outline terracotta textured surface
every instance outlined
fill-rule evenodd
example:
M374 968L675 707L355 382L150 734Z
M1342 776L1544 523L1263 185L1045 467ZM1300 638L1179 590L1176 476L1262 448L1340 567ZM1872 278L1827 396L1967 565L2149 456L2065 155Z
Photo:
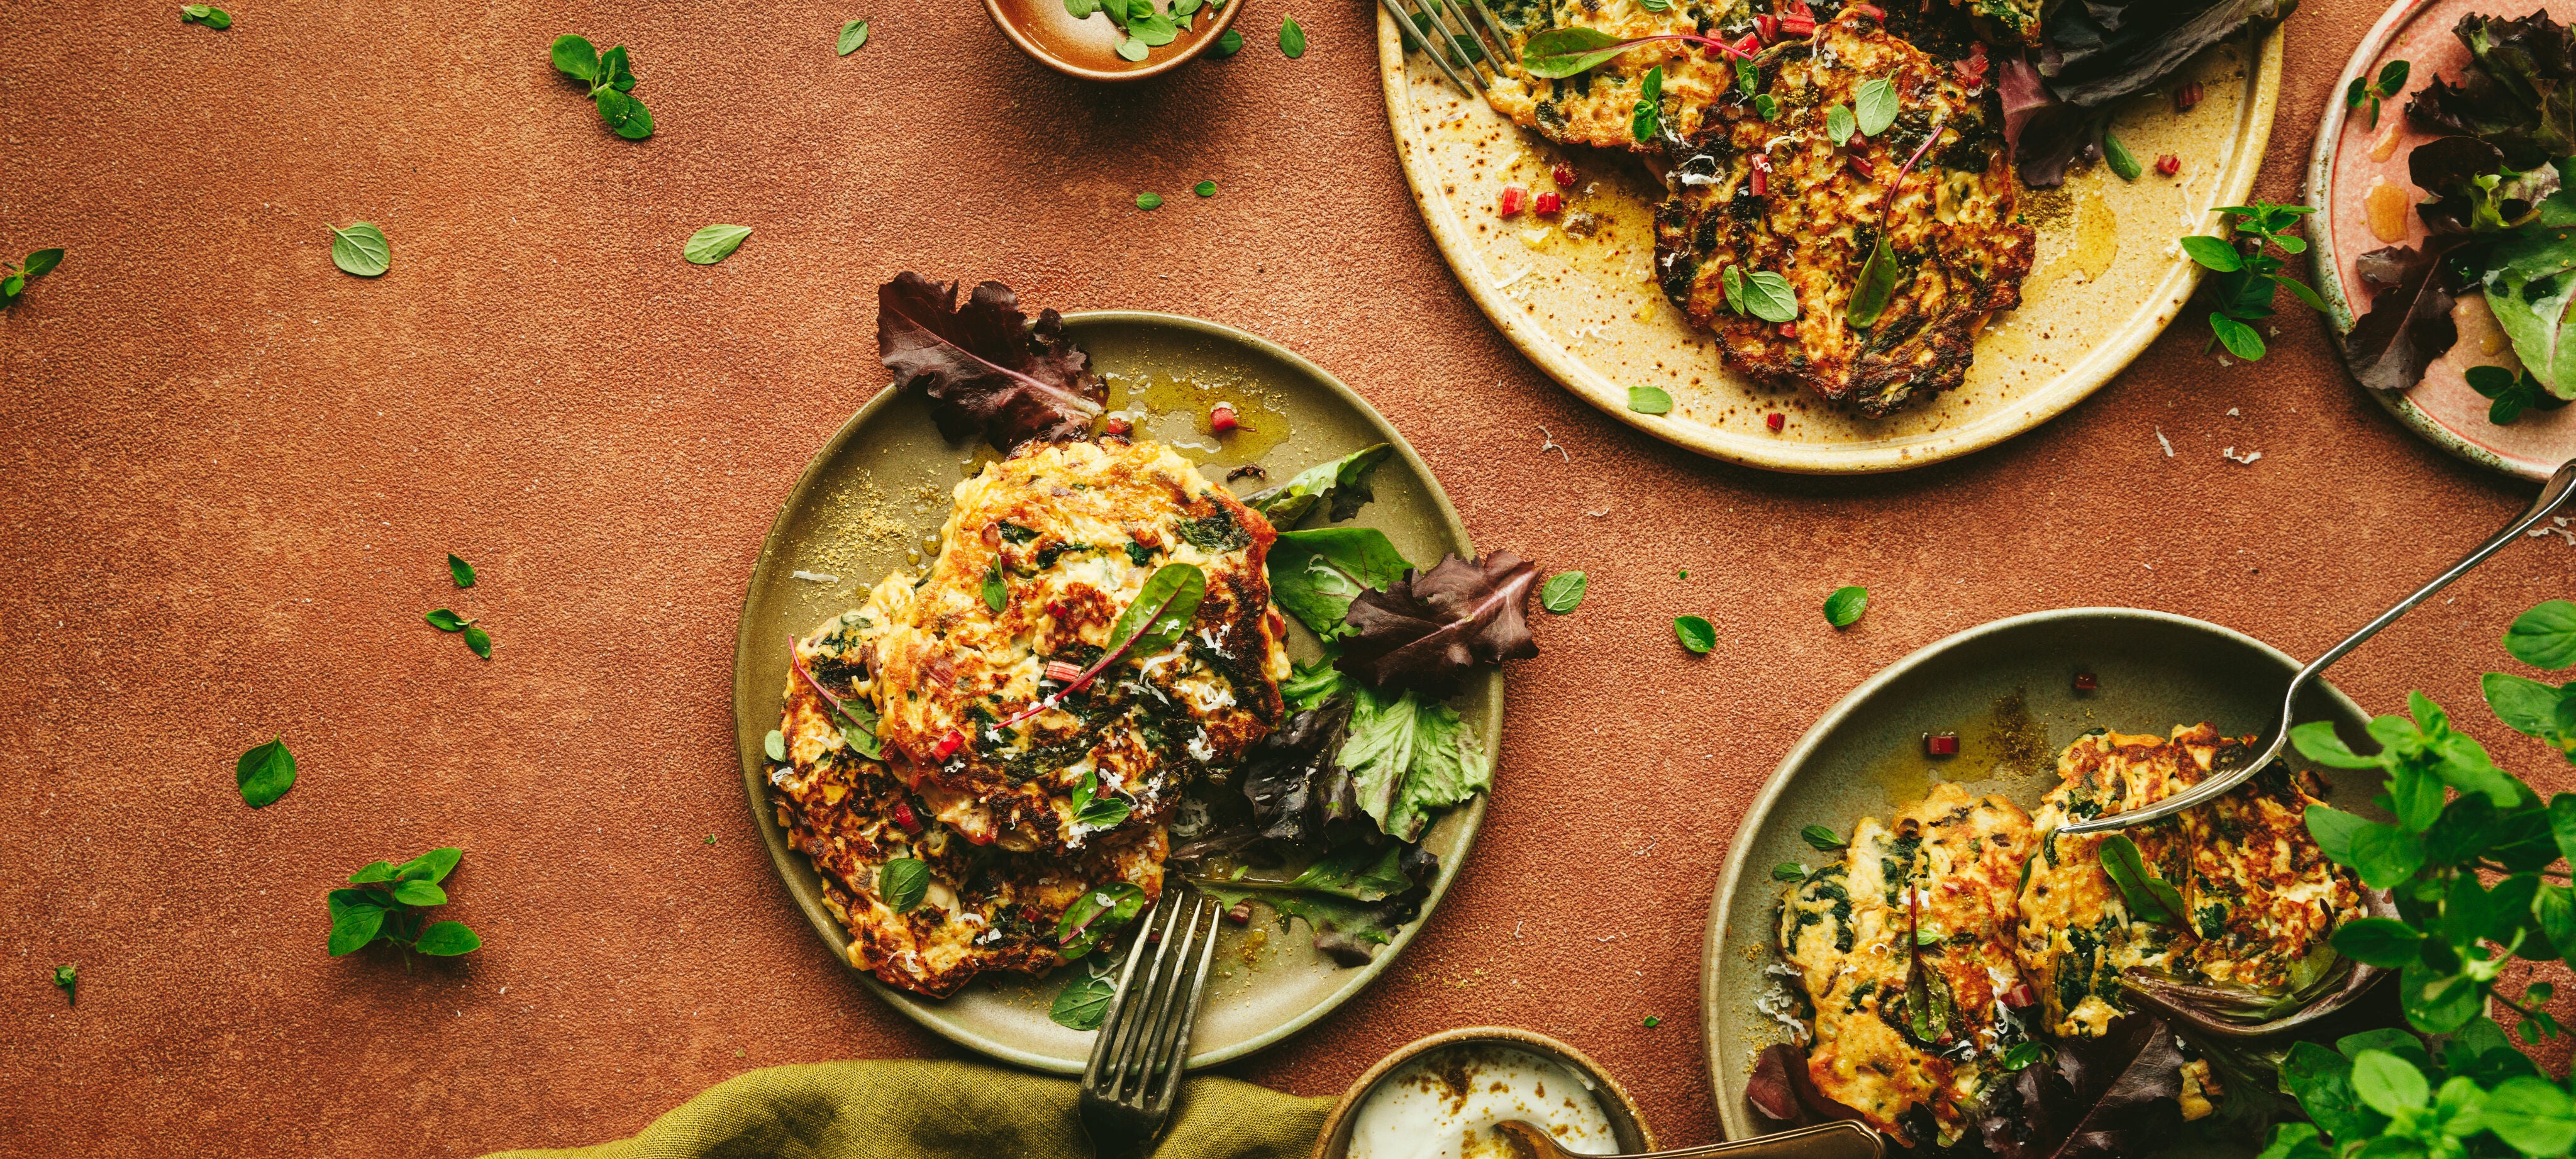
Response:
M1383 407L1441 473L1479 542L1592 573L1590 602L1539 627L1544 655L1513 667L1507 742L1487 832L1447 906L1381 985L1302 1036L1229 1072L1302 1093L1333 1093L1384 1052L1427 1031L1479 1022L1560 1035L1614 1067L1673 1144L1714 1137L1694 1008L1703 917L1727 841L1752 790L1817 714L1870 672L1945 633L2033 608L2120 603L2204 616L2311 655L2482 535L2531 494L2418 444L2345 381L2314 318L2292 309L2264 363L2222 368L2185 323L2085 405L2002 448L1913 474L1836 481L1775 476L1703 462L1606 420L1530 369L1458 291L1409 204L1382 116L1368 6L1245 0L1246 52L1128 89L1079 85L1022 59L971 4L879 13L864 51L833 57L837 7L712 3L607 7L243 4L229 33L178 24L170 5L18 4L0 10L0 249L67 246L68 259L0 320L0 619L10 807L0 825L0 1153L454 1155L622 1136L716 1080L775 1062L948 1053L859 989L792 911L746 819L726 709L735 610L762 532L807 456L875 388L871 289L896 270L1010 281L1034 304L1167 310L1244 326L1310 355ZM2555 537L2521 544L2342 664L2338 681L2381 711L2423 687L2546 788L2567 768L2473 708L2505 622L2533 601L2570 595L2576 547ZM325 957L323 892L358 864L452 842L466 849L452 908L488 939L472 958L422 967ZM2299 13L2263 196L2294 199L2316 114L2376 3L2312 0ZM563 31L630 46L659 135L615 140L544 56ZM283 733L303 772L283 802L250 812L230 782L236 755ZM325 226L361 218L392 236L393 272L365 281L332 269ZM683 265L681 241L716 220L759 231L721 267ZM419 620L442 604L482 618L499 644L489 664ZM1836 634L1817 603L1846 582L1872 587L1869 617ZM1688 612L1720 625L1715 655L1681 654L1668 624ZM457 593L440 563L452 549L482 568L482 585ZM1311 32L1303 61L1273 47L1283 10ZM48 968L80 962L80 1005L66 1009Z

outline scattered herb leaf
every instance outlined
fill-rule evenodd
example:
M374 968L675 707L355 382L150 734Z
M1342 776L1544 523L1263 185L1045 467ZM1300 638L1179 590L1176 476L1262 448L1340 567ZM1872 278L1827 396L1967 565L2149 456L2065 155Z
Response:
M644 103L630 95L638 80L631 69L627 50L621 44L602 54L582 36L568 34L557 38L550 47L550 61L560 73L587 84L586 96L592 99L603 122L620 136L634 141L651 137L654 121Z
M720 262L735 252L753 232L751 227L727 224L711 224L695 232L684 245L683 258L691 264L712 265Z
M19 266L0 261L0 308L14 305L30 281L49 272L59 264L65 252L62 248L51 248L30 253Z
M897 915L905 914L920 905L926 896L930 879L930 868L925 861L914 858L894 858L885 862L881 868L877 884L880 900Z
M1050 1007L1049 1016L1057 1024L1076 1031L1096 1031L1103 1023L1116 989L1115 979L1111 975L1112 957L1096 952L1085 959L1086 968L1076 973L1059 993Z
M2287 261L2271 252L2272 248L2293 255L2306 251L2306 241L2290 233L2313 208L2259 203L2219 208L2228 230L2219 238L2181 238L2183 249L2195 262L2219 275L2204 280L2203 291L2214 307L2209 317L2214 343L2224 345L2235 357L2252 362L2264 357L2266 345L2251 323L2272 317L2276 289L2285 288L2313 309L2324 310L2324 302L2307 285L2280 275ZM2374 345L2365 336L2374 329L2375 319L2367 319L2342 347L2356 374L2370 382L2373 376L2360 360L2362 347Z
M1284 56L1292 60L1302 58L1308 47L1307 37L1301 26L1291 17L1283 17L1278 41L1280 50Z
M1685 615L1675 619L1674 628L1679 644L1694 654L1706 654L1713 649L1716 638L1713 625L1705 618L1694 615Z
M431 626L443 632L459 632L472 622L448 608L438 608L425 614L424 619Z
M1669 393L1660 388L1647 386L1633 386L1628 389L1627 408L1634 412L1653 415L1669 414L1675 404Z
M1549 612L1562 615L1570 613L1579 607L1588 591L1588 577L1584 571L1565 571L1551 576L1541 585L1540 596L1541 606Z
M2125 181L2136 181L2143 173L2143 166L2115 135L2106 128L2101 137L2104 159L2112 171Z
M1232 57L1241 51L1244 41L1240 32L1229 27L1219 37L1215 47L1216 55L1221 58Z
M347 273L363 277L376 277L386 273L390 264L390 246L386 235L375 225L361 221L346 229L331 227L333 235L331 257L337 267Z
M787 751L784 734L781 730L772 729L764 738L763 750L768 759L774 762L785 762L787 758Z
M1885 78L1872 78L1861 83L1855 94L1855 127L1866 137L1876 137L1887 131L1897 117L1899 102L1891 82Z
M489 661L492 650L492 641L487 631L481 627L468 624L463 631L464 640L471 651L480 658Z
M981 595L990 612L998 616L1008 606L1008 590L1002 574L1000 557L996 555L982 580Z
M342 957L376 941L388 941L405 951L407 965L411 951L434 956L456 956L479 948L481 939L461 922L446 920L431 922L423 911L446 903L448 895L440 885L462 857L460 848L434 849L395 868L380 860L350 875L349 881L360 888L332 889L326 896L332 924L326 948L333 957Z
M1796 320L1800 313L1796 292L1784 275L1768 270L1757 270L1745 277L1743 295L1746 310L1755 317L1774 323L1786 323Z
M1661 1021L1659 1016L1649 1015L1643 1019L1641 1024L1643 1028L1651 1029L1659 1027Z
M1846 848L1849 844L1844 841L1830 828L1820 825L1808 825L1802 831L1801 836L1812 847L1822 852L1830 852Z
M1806 877L1809 871L1805 865L1795 862L1783 862L1774 866L1771 871L1771 878L1776 881L1798 881Z
M1148 191L1138 194L1135 199L1135 203L1140 210L1151 211L1157 209L1163 204L1164 200L1160 194Z
M462 589L474 587L476 576L474 568L455 554L450 553L447 558L452 580L457 588Z
M2481 365L2468 368L2465 373L2466 382L2481 396L2491 400L2488 418L2492 425L2509 425L2529 410L2549 411L2565 406L2569 400L2554 395L2527 370L2518 375L2502 366Z
M854 19L845 23L839 30L836 47L838 56L845 57L853 53L866 44L869 36L869 22L865 19Z
M237 787L245 803L255 809L274 803L292 787L296 779L296 763L280 736L246 751L237 761Z
M65 995L68 1005L76 1006L76 995L78 963L54 966L52 978L53 982Z
M182 5L182 24L196 22L214 30L222 31L229 28L233 22L231 16L223 10L204 4Z
M1663 70L1661 64L1650 68L1640 83L1637 100L1632 113L1632 135L1639 144L1653 143L1661 134L1661 104L1663 93Z
M1826 131L1828 139L1837 146L1846 144L1858 130L1857 120L1851 109L1837 102L1826 110Z
M1835 629L1842 629L1857 621L1865 611L1868 600L1868 590L1863 586L1847 586L1838 589L1828 596L1824 604L1824 616Z
M2403 87L2409 74L2409 61L2393 60L2384 65L2376 80L2357 76L2347 88L2345 102L2348 110L2357 107L2367 100L2370 109L2368 125L2375 130L2383 100L2392 100Z
M1213 198L1217 192L1217 184L1212 180L1202 180L1193 187L1193 193L1202 198Z

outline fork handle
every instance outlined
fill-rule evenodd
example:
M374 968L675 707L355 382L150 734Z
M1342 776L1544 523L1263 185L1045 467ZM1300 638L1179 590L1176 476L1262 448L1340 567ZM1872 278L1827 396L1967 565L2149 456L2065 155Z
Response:
M1871 1128L1857 1122L1842 1121L1733 1141L1625 1156L1612 1156L1605 1159L1690 1159L1703 1156L1727 1156L1731 1159L1883 1159L1886 1152L1884 1138Z

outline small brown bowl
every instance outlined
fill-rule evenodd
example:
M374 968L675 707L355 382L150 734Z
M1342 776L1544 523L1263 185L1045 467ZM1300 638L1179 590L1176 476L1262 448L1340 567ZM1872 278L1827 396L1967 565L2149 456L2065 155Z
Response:
M1024 52L1052 69L1080 79L1114 82L1130 81L1162 74L1195 57L1215 43L1233 21L1246 0L1207 0L1195 14L1191 27L1168 44L1152 48L1144 60L1131 62L1118 56L1115 49L1124 36L1103 12L1075 20L1062 0L985 0L985 7L997 27ZM1156 11L1168 13L1169 0L1156 0Z
M1349 1089L1327 1117L1312 1159L1346 1159L1358 1112L1375 1086L1395 1069L1430 1051L1462 1044L1486 1044L1516 1048L1564 1065L1589 1081L1622 1153L1633 1154L1655 1150L1653 1137L1633 1099L1601 1066L1576 1048L1555 1039L1529 1031L1500 1027L1468 1027L1437 1033L1404 1046L1372 1066Z

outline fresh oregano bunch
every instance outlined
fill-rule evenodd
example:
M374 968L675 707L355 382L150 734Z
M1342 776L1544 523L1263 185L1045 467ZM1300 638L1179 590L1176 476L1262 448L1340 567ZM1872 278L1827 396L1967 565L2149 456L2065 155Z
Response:
M2576 1141L2576 1099L2511 1044L2495 1022L2478 1016L2431 1046L2398 1028L2374 1030L2342 1038L2332 1050L2315 1042L2297 1042L2281 1066L2281 1089L2295 1097L2312 1122L2276 1125L2261 1159L2465 1159L2472 1156L2564 1156Z
M2300 752L2323 765L2385 772L2385 791L2374 799L2397 818L2391 825L2321 805L2308 808L2305 823L2329 858L2356 871L2365 887L2388 890L2400 916L2347 921L2333 936L2333 946L2348 958L2399 971L2400 1006L2409 1024L2428 1035L2457 1032L2481 1016L2490 1001L2516 1015L2525 1038L2554 1036L2561 1028L2540 1006L2551 994L2546 984L2534 984L2516 1001L2497 991L2498 978L2508 957L2547 962L2576 949L2576 890L2571 890L2561 859L2576 852L2576 794L2561 794L2545 803L2527 784L2495 765L2478 741L2451 728L2446 712L2421 693L2412 693L2409 716L2379 716L2367 727L2379 750L2365 755L2347 746L2327 721L2299 725L2290 736ZM2569 690L2525 678L2489 674L2488 704L2507 725L2566 744L2576 725ZM2576 663L2576 605L2552 600L2517 618L2505 644L2516 657L2561 668Z
M356 888L331 890L327 898L332 924L327 946L332 957L343 956L380 940L392 943L404 950L406 969L412 952L435 956L459 956L480 946L480 938L463 923L455 920L430 920L426 911L450 900L441 884L461 859L460 848L433 849L397 867L385 861L374 862L347 878Z
M2302 217L2315 212L2314 207L2256 202L2250 205L2219 208L2225 226L2223 236L2189 235L2178 240L2192 261L2219 275L2207 281L2208 296L2213 308L2208 318L2214 341L2239 358L2253 362L2263 357L2267 347L2253 323L2272 317L2276 288L2286 288L2312 309L2324 312L2327 306L2312 288L2281 273L2287 261L2272 250L2291 256L2304 252L2308 243L2288 231L2298 228Z
M551 61L557 70L589 85L588 93L604 122L620 136L634 141L651 137L654 122L644 103L630 95L636 83L623 44L600 53L584 37L567 34L556 39L551 46Z

